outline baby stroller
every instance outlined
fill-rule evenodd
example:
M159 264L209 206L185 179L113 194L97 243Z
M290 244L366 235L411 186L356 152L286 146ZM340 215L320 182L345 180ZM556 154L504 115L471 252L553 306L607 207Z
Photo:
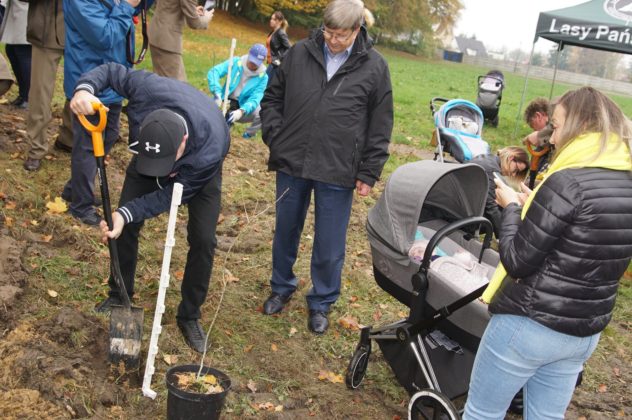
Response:
M478 300L499 260L498 254L490 248L492 229L490 222L482 217L487 189L487 176L480 166L472 164L457 165L432 161L419 161L401 166L389 178L382 195L368 214L367 230L372 252L374 275L378 286L410 308L408 318L380 327L364 327L346 373L346 385L352 389L358 388L365 375L373 341L377 343L399 382L410 393L409 418L456 419L461 417L451 400L466 395L476 351L489 318L487 305ZM455 254L464 250L474 260L479 271L477 276L458 270L446 263L456 259ZM420 231L428 240L420 264L410 259L409 251L414 245ZM474 231L479 228L486 232L482 243L466 232L468 228Z
M480 109L470 101L459 99L449 100L445 98L435 97L430 100L430 108L433 115L435 126L432 143L436 148L434 160L444 161L444 152L448 153L457 161L461 163L466 162L477 156L490 153L489 145L481 137L484 118ZM438 108L439 102L444 104Z
M490 122L492 126L497 127L499 122L499 110L502 98L502 93L504 86L504 77L503 73L497 70L491 70L486 75L478 77L478 91L476 103L479 106L483 113L485 120Z

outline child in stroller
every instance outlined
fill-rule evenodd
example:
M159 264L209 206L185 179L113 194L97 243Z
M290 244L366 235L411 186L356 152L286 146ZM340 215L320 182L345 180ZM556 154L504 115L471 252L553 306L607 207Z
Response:
M450 400L466 394L476 350L489 318L486 305L477 299L486 287L488 278L499 261L498 253L489 248L492 230L490 222L482 217L487 187L487 176L480 166L472 164L455 165L433 161L420 161L400 166L388 179L384 192L368 215L367 230L372 252L374 273L378 285L410 309L408 318L382 327L365 327L347 370L346 383L349 388L358 388L366 372L372 340L376 341L400 383L412 396L409 406L409 417L459 419L459 412ZM485 230L485 238L482 243L463 231L469 228Z
M492 126L497 127L499 122L499 110L502 98L502 93L504 86L504 74L498 70L491 70L486 75L478 77L478 91L476 103L482 110L485 120L490 122Z
M436 146L435 159L444 162L444 152L448 153L457 161L461 163L466 162L477 156L489 154L490 150L489 145L481 137L484 118L482 113L478 106L469 101L461 99L450 100L445 98L437 97L431 99L430 106L435 126L431 143ZM443 104L438 107L439 103Z

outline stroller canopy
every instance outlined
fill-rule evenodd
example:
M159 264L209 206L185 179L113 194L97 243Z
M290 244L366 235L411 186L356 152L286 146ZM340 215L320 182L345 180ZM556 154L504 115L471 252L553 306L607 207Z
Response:
M367 230L370 243L382 253L388 255L402 265L409 265L408 251L413 244L422 207L429 205L452 214L457 219L483 215L488 186L487 176L483 168L475 164L465 164L443 163L427 160L402 165L395 170L386 183L384 191L373 208L368 213Z

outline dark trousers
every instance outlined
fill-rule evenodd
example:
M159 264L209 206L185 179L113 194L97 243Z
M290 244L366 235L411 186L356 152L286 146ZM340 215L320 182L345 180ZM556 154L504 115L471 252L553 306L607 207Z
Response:
M73 132L73 146L71 158L71 179L65 184L63 197L72 197L70 207L71 214L76 217L83 217L95 211L94 206L94 182L96 174L96 163L92 143L92 136L81 124L78 118L73 114L72 128ZM118 103L108 105L107 123L103 138L106 155L110 150L119 136L119 121L122 105ZM86 116L90 123L98 125L98 113L91 116Z
M344 262L347 230L353 198L353 189L291 176L277 171L276 180L276 225L273 243L273 269L271 281L272 291L283 295L290 295L296 290L297 280L292 268L296 260L300 239L313 190L314 193L315 211L314 239L311 262L311 270L312 288L306 297L309 309L323 311L328 311L330 306L336 301L340 293L341 275Z
M266 69L266 73L268 77L268 80L267 85L269 86L276 72L277 67L272 64L268 64Z
M30 88L31 66L31 50L32 48L30 44L7 44L5 50L18 84L19 92L19 97L27 102L28 98Z
M177 317L181 319L199 319L201 315L200 308L206 299L211 275L216 244L216 227L220 211L221 197L221 166L219 166L213 178L187 203L188 211L187 239L189 247L181 289L182 300L178 309ZM126 224L120 236L117 241L121 271L128 293L131 297L134 292L134 280L138 255L138 241L143 222ZM128 166L119 204L121 206L128 202L158 189L156 178L140 175L135 168L135 157ZM111 276L109 282L111 296L118 296L118 288ZM161 264L159 260L154 264Z

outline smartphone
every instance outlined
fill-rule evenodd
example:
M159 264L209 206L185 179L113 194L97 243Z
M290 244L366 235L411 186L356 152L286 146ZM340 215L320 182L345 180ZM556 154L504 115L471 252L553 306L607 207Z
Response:
M206 0L204 7L204 10L209 11L215 8L216 4L216 1L214 0Z
M507 186L511 187L509 184L501 174L497 172L493 172L494 178L497 179Z

